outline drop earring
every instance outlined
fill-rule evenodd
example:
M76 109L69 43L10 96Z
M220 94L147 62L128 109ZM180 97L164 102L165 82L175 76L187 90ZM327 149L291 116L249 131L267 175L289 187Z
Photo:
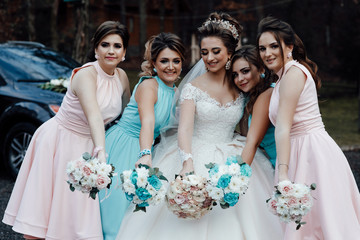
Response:
M229 70L231 66L231 60L230 59L226 62L225 67L226 68L224 69Z
M265 77L265 73L261 73L260 76L260 78L264 79Z
M125 61L125 55L122 59L122 62Z
M156 74L157 72L157 71L155 67L154 66L153 70Z
M287 58L290 59L292 56L292 52L290 52L287 54Z
M95 52L95 59L99 59L99 57Z

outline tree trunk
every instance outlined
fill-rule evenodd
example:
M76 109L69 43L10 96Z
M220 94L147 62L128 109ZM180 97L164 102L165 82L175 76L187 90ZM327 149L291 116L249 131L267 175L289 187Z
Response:
M51 47L54 49L58 50L58 44L59 40L57 24L58 10L60 2L60 0L54 0L52 7L52 11L50 25L51 25L50 29L51 33Z
M173 32L178 35L179 35L179 28L178 24L179 14L179 10L178 6L179 2L177 1L173 1Z
M139 0L139 4L140 20L140 37L139 35L140 43L140 53L143 53L144 51L144 47L146 40L147 36L146 32L147 28L146 23L146 0Z
M89 0L82 0L80 5L79 6L76 11L77 13L77 17L78 21L76 34L75 39L75 51L73 54L73 58L76 60L81 63L85 63L87 59L88 43L89 39L88 34L88 25L89 19L88 14L89 4Z
M358 79L357 84L358 86L357 85L358 89L358 132L360 132L360 75L358 72Z
M126 26L126 7L125 0L120 0L121 14L121 23Z
M165 28L164 24L165 12L165 4L164 0L160 0L159 14L160 16L160 32L164 32Z
M31 0L27 0L27 20L28 36L28 40L31 41L35 41L36 39L35 22L35 17L33 9L33 1Z

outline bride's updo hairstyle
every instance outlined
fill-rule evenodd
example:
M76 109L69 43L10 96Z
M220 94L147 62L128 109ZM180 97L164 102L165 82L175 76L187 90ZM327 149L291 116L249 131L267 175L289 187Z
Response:
M210 37L217 37L222 40L229 53L232 55L235 51L237 47L240 40L243 27L239 24L237 20L236 20L227 13L219 13L215 12L210 14L207 20L203 23L201 27L198 28L199 35L199 39L200 45L203 38Z
M117 21L105 21L99 26L94 34L93 38L91 40L91 45L92 43L90 50L88 54L88 60L91 61L96 61L95 55L94 54L96 49L100 43L102 39L111 34L116 34L120 36L123 42L123 45L124 49L127 49L129 41L130 36L128 30L125 25L124 25Z
M174 51L178 53L183 63L185 59L184 52L185 54L185 48L183 43L181 39L177 35L170 33L166 33L162 32L162 33L153 36L146 42L145 46L144 61L141 65L141 72L139 75L140 77L145 76L155 76L156 74L153 64L156 60L161 51L167 48Z
M302 41L294 31L292 27L287 23L273 17L266 17L260 21L258 25L257 44L259 50L259 41L260 37L263 33L268 32L272 33L278 44L280 49L283 65L284 67L285 63L283 57L283 49L281 44L282 40L286 46L293 46L293 50L292 53L293 59L297 61L303 65L308 69L312 76L315 82L317 89L321 88L321 82L320 78L316 75L318 68L316 64L308 58L306 52L305 47Z

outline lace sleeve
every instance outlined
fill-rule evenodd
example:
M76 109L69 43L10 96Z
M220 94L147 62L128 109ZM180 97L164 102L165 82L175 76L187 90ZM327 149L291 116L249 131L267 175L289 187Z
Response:
M184 151L179 147L178 146L179 157L180 155L181 163L182 163L187 160L191 158L192 159L193 157L191 153L187 153Z
M193 100L195 103L196 99L196 88L189 83L188 83L186 84L185 84L181 92L180 98L179 99L179 103L181 103L185 100Z

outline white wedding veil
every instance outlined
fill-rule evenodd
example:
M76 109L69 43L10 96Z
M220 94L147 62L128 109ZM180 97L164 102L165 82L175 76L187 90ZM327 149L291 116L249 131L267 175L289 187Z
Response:
M155 146L154 156L163 153L167 149L169 145L174 144L174 141L177 141L177 134L179 119L180 106L179 101L181 94L181 92L185 84L191 82L196 78L207 72L204 62L201 58L185 76L179 85L175 94L172 104L172 109L168 126L162 129L160 135L160 143ZM158 158L153 158L153 163L153 164L157 164L154 161Z

